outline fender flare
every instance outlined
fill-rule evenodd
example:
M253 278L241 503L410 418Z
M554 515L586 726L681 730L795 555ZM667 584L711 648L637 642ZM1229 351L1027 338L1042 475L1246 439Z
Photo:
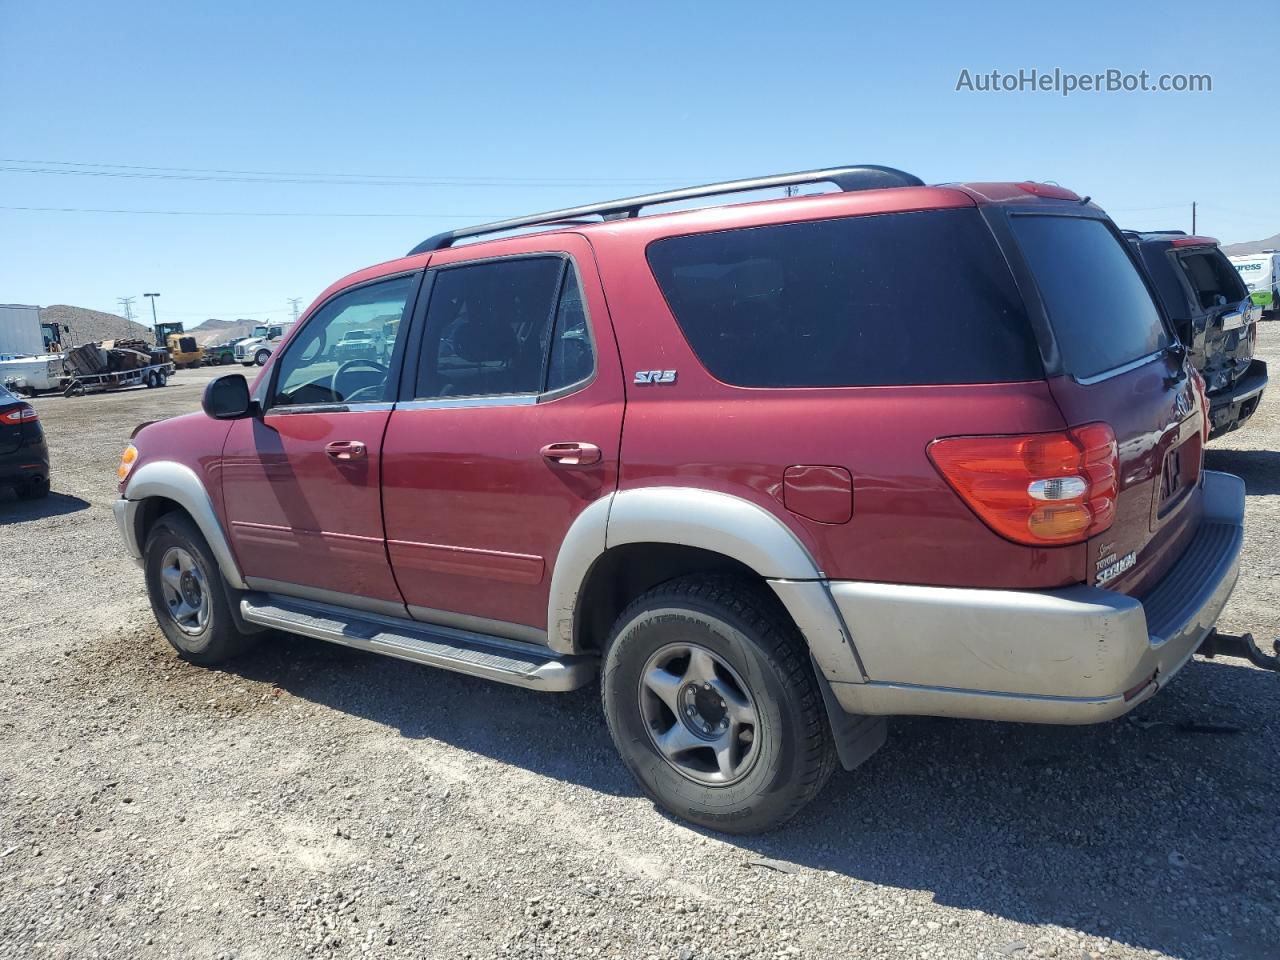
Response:
M828 679L859 683L866 679L845 624L827 588L825 575L793 530L765 508L732 494L681 487L648 487L617 492L597 500L578 516L564 539L553 569L548 607L548 645L561 654L576 654L575 625L579 595L593 564L610 548L632 543L662 543L694 547L733 558L752 569L769 583L804 635L815 659Z
M145 462L131 474L123 496L128 504L125 525L137 548L137 554L141 555L142 540L138 526L143 501L156 496L175 502L189 514L210 546L222 574L228 585L237 590L247 589L239 568L206 488L194 470L184 464L166 460Z

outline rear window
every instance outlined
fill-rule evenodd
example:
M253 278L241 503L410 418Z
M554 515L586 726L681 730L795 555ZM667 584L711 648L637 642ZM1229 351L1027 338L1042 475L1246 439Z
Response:
M1123 245L1104 222L1087 218L1041 215L1019 215L1012 218L1013 231L1033 273L1068 372L1078 378L1089 378L1162 350L1170 343L1163 321L1147 287Z
M1193 290L1201 308L1205 309L1237 303L1247 296L1247 290L1239 275L1221 251L1215 249L1186 254L1180 257L1182 268Z
M829 387L1007 382L1041 378L1043 373L1035 340L1008 267L976 209L880 215L768 226L663 239L650 245L647 259L689 345L712 375L729 384L751 387Z

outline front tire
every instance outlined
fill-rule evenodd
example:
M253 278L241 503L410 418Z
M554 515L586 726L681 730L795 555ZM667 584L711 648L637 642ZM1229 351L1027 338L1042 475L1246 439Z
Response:
M255 356L255 364L260 367L265 364L271 353L267 350L263 349L258 351Z
M605 654L602 698L608 727L622 758L643 790L662 807L696 824L731 833L755 833L775 828L790 819L822 789L836 766L836 751L805 642L776 600L755 583L722 576L692 576L662 584L634 601L617 619Z
M148 534L144 551L144 573L152 608L162 632L183 659L199 665L214 665L235 657L253 645L254 635L240 633L232 616L227 590L207 542L193 522L182 513L167 513L157 520Z

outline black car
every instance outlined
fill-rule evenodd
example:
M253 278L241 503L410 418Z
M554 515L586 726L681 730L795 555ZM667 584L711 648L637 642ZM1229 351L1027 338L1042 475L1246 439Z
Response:
M37 413L31 405L4 387L0 385L0 486L12 486L20 499L34 499L47 496L50 489L49 475L50 471L49 457L42 428Z
M1253 357L1260 308L1252 304L1245 284L1213 238L1188 235L1180 231L1125 231L1126 237L1149 276L1161 302L1189 354L1192 364L1203 375L1210 404L1211 438L1240 427L1256 410L1268 381L1266 362Z

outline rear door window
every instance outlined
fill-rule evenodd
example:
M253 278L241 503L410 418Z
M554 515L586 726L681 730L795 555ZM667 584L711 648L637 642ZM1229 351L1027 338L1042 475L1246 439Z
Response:
M1179 259L1183 270L1202 309L1207 309L1239 302L1247 296L1247 289L1237 273L1225 256L1217 249L1181 255Z
M432 286L419 362L415 398L440 399L512 395L533 395L560 390L585 380L594 371L594 360L580 288L572 262L557 256L528 256L441 268Z
M723 382L744 387L824 387L1011 382L1043 377L1037 346L1010 271L976 209L879 215L758 227L669 238L651 244L646 255L658 283L684 335L708 372Z
M1033 274L1068 373L1079 379L1090 378L1159 352L1170 343L1169 335L1149 290L1121 241L1103 221L1079 217L1042 215L1017 215L1012 218L1012 230Z

